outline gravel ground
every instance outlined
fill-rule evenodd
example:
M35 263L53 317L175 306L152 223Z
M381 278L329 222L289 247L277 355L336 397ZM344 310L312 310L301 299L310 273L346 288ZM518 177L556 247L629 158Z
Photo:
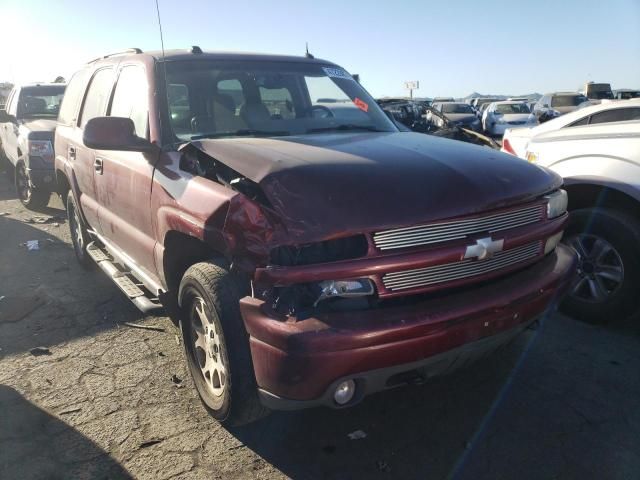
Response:
M349 410L318 409L300 412L276 413L251 426L227 431L210 418L202 407L189 379L176 331L168 317L143 317L99 271L85 271L75 263L61 202L56 197L43 212L28 212L15 200L8 176L0 174L0 479L138 478L143 479L277 478L378 479L402 478L527 479L638 479L640 468L640 334L637 319L606 328L587 325L557 314L545 320L537 330L528 330L498 354L451 376L433 380L429 384L378 394ZM125 321L160 327L165 331L149 331L125 326ZM360 429L367 436L353 441L348 434ZM28 250L24 242L38 240L39 250Z

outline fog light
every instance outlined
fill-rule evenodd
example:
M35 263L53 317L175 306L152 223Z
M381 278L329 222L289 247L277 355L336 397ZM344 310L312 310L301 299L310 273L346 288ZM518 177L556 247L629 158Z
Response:
M544 253L545 255L549 253L555 249L560 241L563 235L563 231L560 232L548 238L545 245Z
M355 389L356 385L354 381L350 379L342 382L336 387L334 394L334 398L335 402L339 405L344 405L348 403L353 397L355 393Z

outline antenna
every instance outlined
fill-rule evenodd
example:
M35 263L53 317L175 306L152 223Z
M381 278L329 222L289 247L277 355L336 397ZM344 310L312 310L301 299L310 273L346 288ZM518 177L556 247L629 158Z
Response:
M169 87L167 78L166 67L164 44L163 37L163 33L161 24L161 20L159 7L158 0L155 0L156 10L160 36L162 57L162 64L164 82L165 94L165 98L167 105L167 110L169 110ZM161 113L159 116L159 121L162 129L162 120L163 116Z
M311 54L309 52L308 46L308 42L305 43L306 47L305 56L307 58L314 59L315 57Z

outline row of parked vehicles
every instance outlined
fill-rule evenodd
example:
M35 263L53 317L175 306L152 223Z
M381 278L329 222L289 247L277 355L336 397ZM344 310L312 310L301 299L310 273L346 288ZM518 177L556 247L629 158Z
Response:
M479 147L482 135L446 120L441 129L412 132L389 111L398 105L379 105L346 70L328 61L307 57L204 52L196 47L163 53L134 50L103 56L83 66L70 80L61 104L44 85L15 89L1 118L3 152L15 169L17 191L26 207L42 206L51 190L62 196L66 206L74 252L82 266L98 265L144 313L164 308L180 329L186 358L196 389L210 413L225 424L247 424L273 409L353 406L371 393L424 380L491 353L554 308L566 292L570 292L569 312L580 313L595 305L609 312L598 321L626 313L638 255L618 271L619 288L607 287L598 304L574 294L577 267L588 273L588 262L572 248L578 235L597 235L572 217L601 206L602 197L574 196L573 184L552 171L493 148ZM57 119L55 132L36 128L36 121ZM614 243L623 261L632 245Z

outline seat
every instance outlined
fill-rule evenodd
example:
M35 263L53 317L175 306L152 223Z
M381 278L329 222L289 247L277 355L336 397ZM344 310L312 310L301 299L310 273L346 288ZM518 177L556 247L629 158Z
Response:
M41 113L45 113L47 110L47 104L45 99L37 97L25 97L21 102L21 113L27 115Z
M252 127L269 121L271 118L271 114L265 105L260 101L247 99L247 102L240 108L240 115L248 125Z
M236 115L236 107L235 102L232 96L225 94L217 94L213 100L213 115L218 133L219 132L233 132L239 130L246 129L247 125L241 116Z

